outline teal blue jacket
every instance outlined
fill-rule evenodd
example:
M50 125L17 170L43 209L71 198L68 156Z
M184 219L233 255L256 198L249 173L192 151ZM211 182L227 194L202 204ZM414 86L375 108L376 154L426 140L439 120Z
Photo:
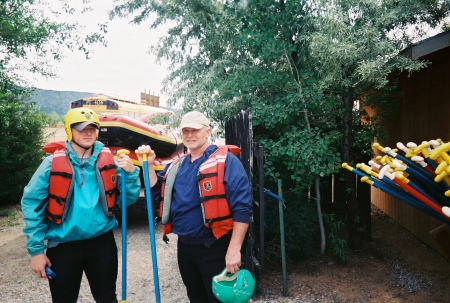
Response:
M35 211L41 202L47 200L53 155L46 157L38 168L25 188L21 202L25 225L23 231L27 238L27 249L31 256L43 253L47 247L45 240L53 242L67 242L94 238L116 227L118 223L114 216L106 216L103 210L95 171L97 158L104 145L96 140L91 157L87 159L82 168L80 168L81 163L70 143L66 141L66 149L74 170L75 177L72 201L68 207L64 221L58 225L45 218L46 203L39 211ZM139 176L140 168L136 167L134 172L127 173L126 184L126 196L127 206L138 200L141 184ZM116 166L118 178L118 189L121 189L122 180L121 171L116 162ZM121 197L119 193L116 204L121 205Z

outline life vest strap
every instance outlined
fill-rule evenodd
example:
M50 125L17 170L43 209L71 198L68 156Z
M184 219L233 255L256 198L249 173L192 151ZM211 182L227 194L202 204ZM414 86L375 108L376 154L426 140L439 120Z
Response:
M202 203L207 201L210 200L217 199L226 198L226 195L224 194L220 194L222 195L215 195L200 197L200 200Z
M52 218L51 221L53 222L57 222L57 221L62 219L62 216L60 215L56 215L51 213L46 210L46 212L45 212L47 217L51 217Z
M49 198L53 198L59 205L61 205L66 202L66 198L64 198L51 194L48 195Z
M42 201L41 202L37 207L36 207L34 211L36 212L40 211L47 202L48 200L46 199Z
M210 177L214 177L218 176L218 173L216 172L212 173L203 174L199 173L196 178L197 178L198 181L202 180L202 179Z
M215 222L226 220L232 218L232 215L231 214L226 216L220 217L209 219L208 218L206 223L210 226Z
M59 176L70 179L72 178L72 174L71 173L56 171L57 172L51 171L50 174L52 176Z
M106 165L100 168L99 169L100 173L101 172L115 168L115 165L113 164L108 164L110 165Z

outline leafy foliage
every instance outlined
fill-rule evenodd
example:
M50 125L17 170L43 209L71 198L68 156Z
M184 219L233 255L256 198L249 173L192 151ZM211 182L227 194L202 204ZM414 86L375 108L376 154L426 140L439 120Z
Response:
M44 141L44 130L50 118L37 108L34 102L30 102L29 84L25 75L32 75L39 74L49 78L55 76L51 63L59 61L63 56L64 50L81 50L88 58L92 47L96 43L105 44L103 34L107 32L106 25L100 24L98 33L84 33L84 28L76 21L71 23L67 21L57 22L55 17L70 16L78 12L70 6L68 1L64 0L49 2L38 0L0 0L0 150L4 159L0 164L0 172L3 177L0 181L0 203L4 204L19 203L23 189L42 160L44 153L41 148ZM90 9L86 5L89 1L83 1L82 12ZM53 104L52 111L60 109Z
M151 47L160 60L170 61L172 72L165 81L165 92L171 96L168 101L171 105L182 104L185 111L196 109L209 115L212 119L220 122L251 106L255 140L265 147L267 182L282 178L284 186L297 195L304 195L318 176L327 176L339 170L342 162L353 162L356 154L367 154L371 152L370 144L375 136L386 136L377 125L380 117L369 117L364 110L364 105L378 106L395 100L395 96L387 93L396 85L389 82L389 76L394 72L406 70L412 73L426 66L427 62L411 59L401 54L402 50L414 41L425 36L429 27L445 26L445 18L449 16L450 1L418 0L397 1L353 0L276 1L268 0L251 1L171 0L164 1L128 0L116 7L110 17L125 17L131 14L135 23L144 22L154 12L158 16L151 26L156 27L165 23L171 26L166 35ZM350 230L362 230L351 216L358 216L354 179L346 177L349 196L345 197L350 206Z
M345 225L341 219L337 220L336 215L332 213L328 214L324 213L323 216L325 225L328 230L328 236L332 247L334 255L338 257L341 263L345 264L347 260L347 254L346 252L347 248L347 244L346 240L342 236L342 232L341 232Z
M0 207L0 228L3 228L9 226L17 226L21 224L22 220L21 212L20 208L18 205L14 206Z
M59 61L63 56L65 49L82 51L88 59L92 45L98 43L105 45L104 34L108 31L105 24L99 24L99 32L91 33L83 33L84 28L76 21L72 23L54 21L56 16L69 16L79 12L69 6L68 2L64 0L53 2L58 7L50 6L48 2L40 0L0 0L0 91L10 92L11 86L26 86L27 82L21 74L26 71L32 74L40 74L47 77L56 77L53 69L49 63ZM89 7L83 6L82 11L89 10Z
M14 96L0 93L0 149L3 159L0 164L0 174L5 177L0 179L0 203L3 205L18 203L22 195L23 189L42 160L45 154L41 148L44 141L44 128L46 124L46 119L45 114L35 108L33 104L24 104L23 101Z
M326 135L327 139L322 148L329 146L333 149L323 152L339 156L337 148L338 133L331 133L334 117L330 117L329 113L334 106L327 103L322 91L315 85L315 73L310 69L299 69L290 54L298 47L292 45L292 28L280 25L306 14L301 3L290 3L288 8L270 1L253 2L246 7L241 6L238 1L223 3L219 1L195 1L188 4L181 1L169 1L162 3L139 1L129 1L127 5L118 6L112 15L121 16L138 11L140 15L134 19L142 22L144 15L153 11L158 13L158 17L153 26L157 26L168 19L177 22L153 49L160 57L170 61L174 70L167 80L166 90L171 94L171 99L167 101L173 105L182 100L184 110L197 109L207 113L212 119L221 122L243 109L252 107L255 140L263 144L267 153L268 172L275 180L280 173L275 172L275 168L289 178L298 181L299 177L305 182L297 183L298 191L309 186L315 174L329 174L338 169L339 157L309 157L310 162L305 163L301 161L300 145L304 146L306 156L310 154L309 149L317 144L321 136ZM306 136L307 124L304 118L305 110L312 126L325 126L326 130L315 129L314 133ZM300 33L300 28L304 26L303 21L291 26ZM315 161L311 170L308 165ZM183 2L183 10L179 9ZM304 56L309 57L305 51Z
M317 231L317 226L315 218L317 217L314 204L306 199L305 196L298 195L288 192L283 194L285 201L281 202L273 198L266 196L266 217L268 218L265 223L265 245L267 260L279 263L281 250L280 245L280 239L281 235L280 228L280 202L283 213L284 234L286 254L292 259L300 259L310 256L313 252L313 245ZM259 216L255 216L255 222L259 225Z

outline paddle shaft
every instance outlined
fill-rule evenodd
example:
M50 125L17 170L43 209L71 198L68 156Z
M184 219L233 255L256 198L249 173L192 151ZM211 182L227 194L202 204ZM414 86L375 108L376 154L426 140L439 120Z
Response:
M153 211L151 194L149 169L148 164L147 153L142 154L143 162L143 170L145 185L145 193L147 204L148 220L150 237L152 257L153 271L156 302L160 303L160 291L159 286L158 267L157 262L156 247L154 227Z
M122 303L127 303L126 295L127 291L126 292L127 284L127 212L126 207L127 209L126 200L126 172L122 169L122 187L121 191L122 199Z
M437 204L438 203L434 201L423 195L412 187L403 181L398 178L394 175L392 175L387 171L389 167L385 166L380 172L379 177L380 179L384 177L385 174L387 176L402 188L408 192L413 196L427 205L432 209L438 213L443 215L442 210L442 206Z
M126 303L127 301L126 297L127 279L127 215L126 184L126 173L124 169L121 169L122 182L121 183L121 192L122 204L121 202L122 213L121 211L122 216L121 220L122 224L122 299L121 303ZM121 150L117 151L117 155L123 154L127 154L130 152L127 150Z

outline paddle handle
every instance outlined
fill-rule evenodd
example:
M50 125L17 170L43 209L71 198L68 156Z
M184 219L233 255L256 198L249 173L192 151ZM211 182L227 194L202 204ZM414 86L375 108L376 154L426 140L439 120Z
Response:
M143 161L149 162L148 161L148 155L149 154L145 153L140 154L142 155Z
M129 150L125 149L121 149L117 151L117 155L124 154L128 154L131 152Z

